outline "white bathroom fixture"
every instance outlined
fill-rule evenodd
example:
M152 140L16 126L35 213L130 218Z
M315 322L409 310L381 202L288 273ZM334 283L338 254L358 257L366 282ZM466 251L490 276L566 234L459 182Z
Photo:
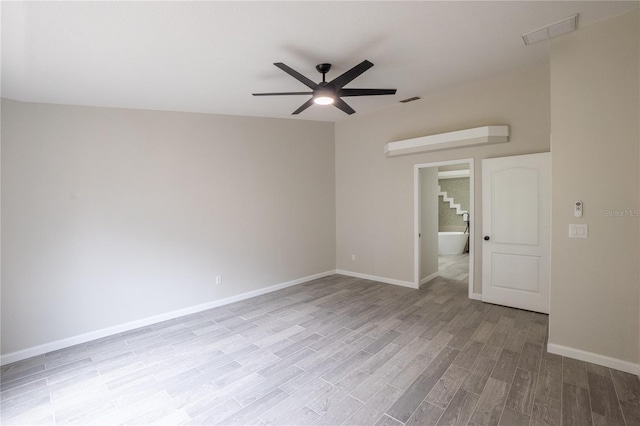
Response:
M438 232L438 255L448 255L463 254L468 241L469 234L461 232Z

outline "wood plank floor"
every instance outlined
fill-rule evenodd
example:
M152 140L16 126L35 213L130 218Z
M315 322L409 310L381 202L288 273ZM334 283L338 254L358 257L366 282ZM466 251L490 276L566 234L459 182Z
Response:
M336 275L247 300L50 353L1 367L1 423L6 424L134 424L317 425L640 425L640 384L636 376L545 352L549 319L545 315L468 300L465 255L441 259L442 275L418 290Z

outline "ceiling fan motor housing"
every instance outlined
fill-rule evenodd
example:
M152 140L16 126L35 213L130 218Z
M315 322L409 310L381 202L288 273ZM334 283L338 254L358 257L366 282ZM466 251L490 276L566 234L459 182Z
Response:
M329 63L324 63L317 65L316 68L318 72L324 75L330 71L332 65Z

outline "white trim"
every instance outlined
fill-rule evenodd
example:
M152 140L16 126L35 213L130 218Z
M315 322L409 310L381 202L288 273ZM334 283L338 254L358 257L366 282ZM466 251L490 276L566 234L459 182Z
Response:
M469 298L472 299L482 301L482 294L473 292L469 296Z
M141 319L63 339L10 353L0 356L0 365L4 365L53 351L98 339L164 321L195 313L247 299L303 283L334 274L335 270L328 271L308 276L241 294L178 310Z
M547 351L550 353L568 357L622 371L636 375L640 374L640 365L630 362L621 360L607 356L585 351L578 349L550 343L547 343Z
M421 168L438 167L459 164L469 164L469 177L470 199L469 211L470 219L469 224L470 228L469 239L469 272L468 295L469 299L476 299L481 300L481 296L477 299L477 294L473 292L475 258L474 253L475 249L474 242L475 226L474 228L475 215L474 211L475 197L474 158L461 159L417 164L414 165L414 281L413 288L419 288L420 282L420 240L419 236L420 230L419 172Z
M376 281L384 283L402 286L411 288L415 289L420 288L413 283L413 282L394 279L371 275L354 272L350 271L342 270L336 270L335 273L348 276Z
M392 156L444 149L508 142L509 138L509 126L505 125L494 125L474 128L439 134L420 137L387 143L384 147L384 151L387 156Z
M433 279L439 276L439 272L436 271L436 272L422 279L421 278L420 285L421 286Z
M463 170L444 171L438 172L438 179L445 179L464 178L468 178L470 174L470 173L469 169L461 169Z

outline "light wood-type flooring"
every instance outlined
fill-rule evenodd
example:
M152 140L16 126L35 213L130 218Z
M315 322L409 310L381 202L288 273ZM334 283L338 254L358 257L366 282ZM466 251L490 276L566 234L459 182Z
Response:
M640 384L634 375L546 353L548 316L484 303L467 298L466 255L441 259L442 275L416 290L356 278L334 275L237 303L172 320L3 366L1 370L1 420L3 424L134 424L323 425L640 425Z

